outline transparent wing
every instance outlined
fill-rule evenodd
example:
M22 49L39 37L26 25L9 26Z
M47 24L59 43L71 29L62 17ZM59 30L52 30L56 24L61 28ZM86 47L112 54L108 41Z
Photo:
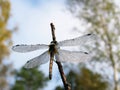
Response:
M60 61L61 62L73 62L77 63L87 61L85 60L90 60L91 56L91 55L86 52L74 51L70 51L58 49L58 53L56 54L55 55L56 60Z
M83 36L82 36L72 39L62 41L57 44L60 46L78 46L79 45L80 46L86 43L86 44L90 42L95 41L97 38L98 37L94 34L87 34Z
M28 61L27 62L24 67L27 68L33 68L42 64L46 63L50 60L50 56L48 51L45 52L39 56L36 57Z
M13 52L14 51L23 53L33 51L40 49L43 49L48 48L48 45L42 44L38 44L34 45L16 45L12 47Z

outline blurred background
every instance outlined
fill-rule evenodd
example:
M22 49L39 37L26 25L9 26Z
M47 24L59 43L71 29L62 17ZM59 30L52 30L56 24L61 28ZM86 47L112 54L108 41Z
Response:
M53 22L56 28L56 32L55 30L57 41L69 39L89 33L93 33L97 35L100 40L90 47L85 47L93 53L93 56L90 61L83 62L78 64L65 63L63 66L66 77L68 81L71 85L72 90L120 90L120 16L120 0L58 0L0 0L0 90L59 90L64 90L63 84L56 64L53 65L53 76L52 81L48 79L49 62L39 67L33 69L27 70L23 69L24 64L30 59L35 57L41 54L44 50L37 51L23 54L14 52L11 49L12 46L18 44L49 44L52 39L50 27L49 23ZM81 50L80 46L78 50ZM84 50L86 49L81 49Z

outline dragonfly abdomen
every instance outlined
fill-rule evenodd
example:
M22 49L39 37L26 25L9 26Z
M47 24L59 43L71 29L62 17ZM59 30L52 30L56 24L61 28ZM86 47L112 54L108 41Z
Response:
M50 58L49 71L49 79L52 79L52 70L54 57L54 53L52 51L50 54Z
M52 71L53 61L51 57L50 61L49 70L49 79L52 79Z

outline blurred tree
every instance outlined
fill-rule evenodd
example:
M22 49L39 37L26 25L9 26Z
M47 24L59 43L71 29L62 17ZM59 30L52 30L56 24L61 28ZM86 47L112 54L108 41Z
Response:
M64 88L60 86L58 86L54 89L57 90L64 90Z
M72 90L107 90L108 84L108 82L103 80L103 78L100 74L92 72L92 71L84 67L83 66L80 70L80 72L78 73L72 70L67 74L68 81L71 83ZM62 87L58 86L55 90L64 90Z
M108 64L112 67L113 71L114 85L115 85L114 90L118 90L118 79L119 81L118 75L120 68L120 35L120 16L119 18L120 12L116 4L115 5L115 0L67 0L67 7L70 12L72 12L73 15L78 18L82 21L84 21L85 25L87 31L96 33L100 38L100 39L99 43L96 44L96 48L95 48L97 55L95 54L94 60L100 61L107 62L106 64Z
M39 90L37 89L42 88L46 85L46 81L49 79L47 78L46 78L44 74L40 71L39 72L37 68L29 69L29 70L22 68L20 71L16 72L16 80L15 84L12 88L11 90Z
M8 28L7 30L7 24L10 14L10 2L7 0L0 0L0 63L2 63L3 58L9 54L9 49L8 48L10 44L11 32Z
M8 22L10 15L10 4L9 0L0 0L0 90L8 90L8 83L6 78L7 78L11 73L12 75L11 70L12 65L10 64L8 65L4 64L5 57L9 55L9 47L11 43L11 32L7 27Z

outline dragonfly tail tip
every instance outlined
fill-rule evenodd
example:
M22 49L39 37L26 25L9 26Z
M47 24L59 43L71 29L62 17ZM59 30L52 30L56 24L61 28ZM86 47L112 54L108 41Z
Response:
M50 73L49 77L50 81L52 79L52 75Z

